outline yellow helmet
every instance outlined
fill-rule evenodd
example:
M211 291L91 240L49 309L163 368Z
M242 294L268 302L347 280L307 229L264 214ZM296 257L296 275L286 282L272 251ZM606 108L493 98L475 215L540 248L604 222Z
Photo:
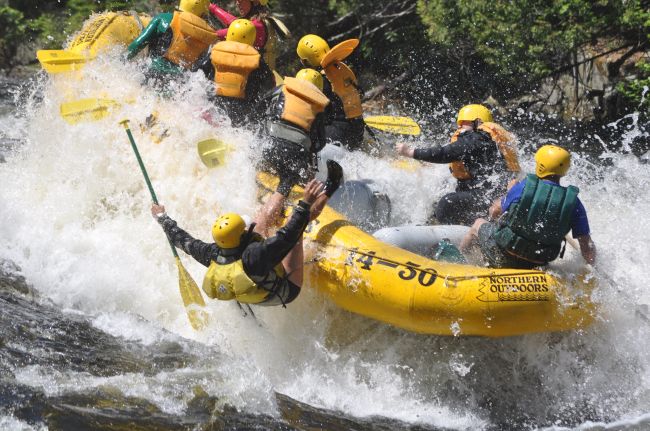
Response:
M471 104L465 106L461 108L458 114L457 120L457 124L460 125L462 121L474 121L479 118L483 122L492 122L493 118L491 112L485 106L477 104Z
M316 86L319 90L323 91L323 86L324 84L322 74L314 69L309 68L305 68L300 70L295 77L302 80L309 82Z
M229 26L226 38L227 41L233 41L243 43L248 45L253 46L256 38L256 29L253 23L246 19L237 19L232 22Z
M536 175L540 178L544 178L552 175L563 176L567 173L570 167L571 154L566 150L556 145L544 145L535 153L536 171Z
M242 217L235 213L226 213L217 218L212 228L212 235L215 242L220 248L226 248L226 249L238 247L241 241L241 237L246 228L246 224Z
M200 17L208 13L208 6L211 0L180 0L179 4L178 9L184 12L188 12Z
M304 36L299 40L296 51L300 59L307 65L314 67L319 67L321 61L330 48L327 42L319 36L313 34L309 34Z
M269 1L270 0L253 0L256 1L258 3L262 6L267 6Z

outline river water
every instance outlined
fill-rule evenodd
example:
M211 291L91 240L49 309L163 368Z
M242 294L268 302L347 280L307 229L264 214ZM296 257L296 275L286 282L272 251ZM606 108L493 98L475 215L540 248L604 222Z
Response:
M650 138L634 113L588 138L603 145L595 150L583 138L545 128L523 128L524 121L503 122L522 138L520 154L525 169L531 170L533 149L545 142L558 142L576 150L573 167L565 181L580 187L599 254L598 272L604 280L593 295L601 310L593 327L579 331L495 339L417 335L340 310L309 285L288 308L256 309L257 321L244 317L234 303L209 301L210 326L202 332L192 331L180 300L176 267L161 230L148 213L151 199L125 134L118 121L127 117L159 198L171 216L195 236L209 241L211 224L218 211L236 211L253 216L257 205L252 160L259 158L261 143L251 132L232 129L218 112L211 114L221 124L215 129L201 118L202 112L213 110L205 98L205 79L193 75L172 86L174 97L162 98L141 84L143 77L136 64L124 65L112 54L85 67L82 77L36 75L22 81L0 80L0 322L0 429L182 429L529 430L650 430L650 325L639 304L650 303L647 264L650 260L650 235L647 229L649 169L633 146ZM370 178L392 198L392 224L423 223L433 202L454 187L444 165L407 170L395 167L390 158L338 151L347 179ZM86 97L110 98L123 103L103 120L70 125L60 118L60 103ZM235 147L224 167L207 170L196 155L196 142L216 135ZM441 102L439 111L420 116L431 130L448 128L455 108ZM186 256L180 256L194 279L201 281L204 269ZM578 254L570 250L558 269L581 266ZM420 143L443 142L447 137L425 134ZM152 113L157 119L153 126L145 124Z

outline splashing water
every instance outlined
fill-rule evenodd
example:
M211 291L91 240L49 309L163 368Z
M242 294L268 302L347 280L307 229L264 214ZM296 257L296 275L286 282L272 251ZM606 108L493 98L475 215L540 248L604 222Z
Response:
M127 117L158 196L172 217L194 237L209 241L211 223L218 212L227 210L253 215L257 209L254 161L258 160L263 142L250 131L232 129L221 114L216 129L201 118L202 112L215 111L206 98L207 81L201 76L188 74L172 85L174 97L162 98L140 82L144 79L136 64L123 64L114 53L87 65L80 80L42 74L21 89L17 111L1 117L4 138L16 141L0 166L0 239L0 259L16 262L28 282L58 307L88 316L96 328L145 345L181 335L209 348L187 347L202 358L197 366L151 375L136 374L102 377L30 365L13 371L17 381L55 395L108 385L119 387L127 395L143 397L167 412L182 414L194 385L247 412L277 415L275 390L310 405L340 411L352 417L383 417L448 429L544 428L558 430L579 425L579 429L619 429L650 426L650 350L649 323L635 317L635 305L650 302L645 263L650 261L650 237L644 221L650 211L648 192L650 172L635 156L605 153L611 164L607 168L592 157L575 154L573 167L565 182L580 187L599 254L599 272L608 276L595 293L603 312L591 329L562 334L540 334L502 339L424 336L410 333L339 310L307 285L300 298L287 308L256 308L261 325L244 318L234 304L209 301L210 327L199 334L191 330L180 298L174 262L161 229L149 214L150 196L119 120ZM371 178L392 198L392 224L423 223L431 204L454 187L446 167L430 165L413 171L396 168L390 159L339 150L338 155L347 179ZM86 97L112 98L123 103L103 120L69 125L57 113L62 102ZM224 167L207 171L197 156L196 142L215 136L235 146ZM195 280L202 280L204 268L185 255L180 257ZM572 269L581 264L576 252L569 251L556 270ZM11 417L0 417L0 425L23 426ZM522 154L523 167L532 170L532 154ZM153 127L144 126L152 113L157 121Z

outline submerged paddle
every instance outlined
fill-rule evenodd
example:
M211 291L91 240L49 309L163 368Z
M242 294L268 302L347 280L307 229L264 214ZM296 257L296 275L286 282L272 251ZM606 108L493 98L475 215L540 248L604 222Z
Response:
M191 326L196 330L201 330L208 324L208 316L206 312L200 308L205 307L205 302L196 283L181 263L179 256L173 243L168 239L169 243L176 261L179 275L179 286L182 299L188 315ZM132 147L154 203L158 204L157 198L131 132L128 125L129 120L124 120L120 122L124 127Z
M115 107L119 106L119 102L110 99L92 98L87 98L69 102L65 102L60 105L60 114L64 120L70 124L75 124L82 121L97 121L102 119L109 115L111 109Z
M365 123L370 127L387 132L398 134L411 135L417 136L422 132L416 121L409 117L385 116L369 116L364 118Z
M198 153L203 163L210 168L216 167L225 163L225 159L228 153L232 151L232 147L223 141L215 138L198 141L197 147Z

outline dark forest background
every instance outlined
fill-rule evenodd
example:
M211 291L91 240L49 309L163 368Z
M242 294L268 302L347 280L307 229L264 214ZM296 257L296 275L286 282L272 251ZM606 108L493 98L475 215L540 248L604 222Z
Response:
M429 94L444 95L451 103L490 100L504 103L533 94L549 79L559 81L564 74L571 73L587 62L603 68L615 94L615 109L594 114L595 119L605 122L629 112L640 111L646 115L650 106L650 0L504 0L486 1L454 0L271 0L270 8L292 31L293 39L282 45L278 64L280 73L292 73L299 67L294 50L298 38L307 33L316 33L327 39L332 45L349 38L361 38L361 48L348 60L357 72L370 100L385 91L425 109L435 109L435 101L427 101L431 106L426 107L419 102ZM92 12L107 10L133 10L154 14L172 9L177 3L167 0L0 0L0 69L10 70L25 64L35 64L34 50L47 48L60 49ZM223 2L222 6L233 12L237 10L233 2Z

